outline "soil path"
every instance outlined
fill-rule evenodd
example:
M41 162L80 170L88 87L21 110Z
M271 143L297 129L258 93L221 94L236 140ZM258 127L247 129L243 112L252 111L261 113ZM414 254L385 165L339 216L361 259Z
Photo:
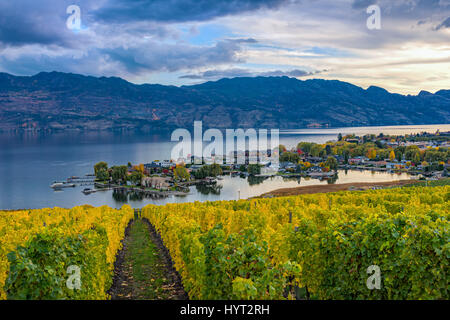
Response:
M285 188L279 189L263 194L256 198L263 197L261 198L275 197L297 195L303 194L322 193L342 191L349 190L365 190L379 187L381 188L397 186L402 186L410 184L417 183L419 180L398 180L400 181L376 182L372 182L364 183L366 182L356 183L332 184L324 185L320 185L304 186L292 188Z
M145 219L139 219L132 220L126 230L123 242L123 248L119 252L116 258L113 282L112 286L108 293L111 295L111 299L120 300L132 299L133 300L172 300L187 299L187 295L182 287L180 276L173 267L172 261L168 253L159 236L155 231L152 225Z

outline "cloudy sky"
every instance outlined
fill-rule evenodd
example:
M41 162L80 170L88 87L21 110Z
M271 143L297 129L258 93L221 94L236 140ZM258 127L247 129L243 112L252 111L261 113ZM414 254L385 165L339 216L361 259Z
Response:
M13 0L0 0L0 71L20 75L32 75L42 71L62 71L98 76L118 76L135 83L156 83L178 85L198 83L225 77L248 76L288 76L300 79L320 78L347 81L363 87L378 85L392 92L416 94L421 90L435 91L450 88L450 0L201 0ZM67 8L70 4L80 7L81 29L67 28ZM375 3L381 10L381 29L368 29L366 22L371 15L365 11Z

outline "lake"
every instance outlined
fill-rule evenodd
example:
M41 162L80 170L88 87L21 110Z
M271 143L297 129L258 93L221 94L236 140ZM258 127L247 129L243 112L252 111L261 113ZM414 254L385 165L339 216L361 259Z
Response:
M93 171L93 165L100 161L106 161L110 166L114 165L146 163L156 159L168 159L173 144L167 136L124 133L93 132L85 133L61 133L47 134L27 132L22 134L0 134L0 209L13 209L55 207L71 207L76 205L89 204L95 206L107 205L118 208L124 204L125 199L114 197L111 191L107 191L84 195L81 191L85 186L54 191L48 186L55 180L64 180L71 176L82 176ZM171 202L234 200L238 198L238 189L241 198L251 197L280 188L326 183L315 179L286 180L280 177L275 177L260 181L250 181L237 177L226 176L218 182L221 190L201 189L192 186L189 195L181 197L171 197L159 200L145 199L127 199L127 203L134 207L140 207L149 203L160 204ZM450 131L450 125L420 125L415 126L364 127L346 128L288 130L280 132L280 142L289 148L301 141L323 143L337 138L338 133L363 135L368 134L408 134L421 132ZM339 171L336 183L361 182L375 182L408 179L408 174L377 173L354 171Z

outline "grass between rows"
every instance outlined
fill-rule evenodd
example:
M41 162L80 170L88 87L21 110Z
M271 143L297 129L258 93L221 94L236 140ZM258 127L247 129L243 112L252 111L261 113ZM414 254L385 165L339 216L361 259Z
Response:
M132 273L132 285L133 299L170 299L170 294L168 280L165 276L166 267L160 255L158 249L151 239L148 227L149 226L140 219L137 219L131 226L128 245L128 250L125 259L125 265L129 266Z

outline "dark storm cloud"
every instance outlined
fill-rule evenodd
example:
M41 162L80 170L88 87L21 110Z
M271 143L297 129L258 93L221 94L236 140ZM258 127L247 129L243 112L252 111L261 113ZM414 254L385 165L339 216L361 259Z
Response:
M218 79L226 77L230 78L237 77L249 77L264 76L262 77L277 76L300 77L312 75L327 71L328 70L310 72L303 70L296 69L288 71L283 71L279 70L262 72L255 71L247 69L237 68L231 68L233 69L217 70L210 70L197 74L190 74L181 76L178 78L185 79Z
M0 3L0 43L4 46L19 46L31 44L52 45L71 48L78 45L75 43L80 40L83 36L74 37L74 32L70 30L66 27L66 21L69 16L66 12L68 6L74 4L78 5L81 9L82 25L90 24L89 13L94 2L86 0L40 0L36 1L22 0L2 0Z
M0 1L0 42L4 44L13 45L21 45L33 43L37 43L47 45L53 44L60 45L68 44L65 38L65 19L64 21L65 8L63 2L57 2L52 5L49 1L34 2L17 0L19 1Z
M276 8L289 1L285 0L188 0L119 0L115 1L109 1L103 6L96 11L95 16L101 20L121 23L148 20L167 22L207 21L218 17L256 10L264 8Z

